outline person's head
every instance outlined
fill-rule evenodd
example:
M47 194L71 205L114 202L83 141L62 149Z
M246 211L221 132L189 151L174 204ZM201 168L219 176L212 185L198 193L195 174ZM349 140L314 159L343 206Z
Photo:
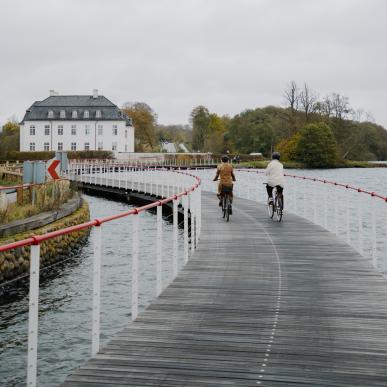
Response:
M222 156L221 160L222 160L223 163L227 163L229 160L230 159L226 156Z
M280 160L280 153L278 152L273 152L272 155L272 159L275 160Z

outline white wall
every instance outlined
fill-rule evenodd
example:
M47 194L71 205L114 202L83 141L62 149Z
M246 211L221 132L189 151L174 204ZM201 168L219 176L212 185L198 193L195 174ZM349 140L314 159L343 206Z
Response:
M27 121L20 127L20 151L29 151L31 142L35 142L35 151L43 151L45 142L50 143L50 150L54 151L58 150L58 142L63 142L63 150L67 151L71 150L71 143L76 142L76 150L84 150L84 143L89 142L90 146L90 150L97 150L99 141L103 143L103 150L107 150L111 151L113 142L117 142L117 152L134 152L134 128L126 125L124 121L75 121ZM35 125L35 135L30 136L30 126ZM50 134L45 136L45 125L50 125ZM63 124L63 135L58 135L58 126ZM76 125L76 135L71 135L72 125ZM98 135L98 125L102 125L103 135ZM90 129L90 134L86 136L85 128L88 124ZM117 125L117 135L113 135L113 125ZM127 131L127 135L125 138L125 131Z

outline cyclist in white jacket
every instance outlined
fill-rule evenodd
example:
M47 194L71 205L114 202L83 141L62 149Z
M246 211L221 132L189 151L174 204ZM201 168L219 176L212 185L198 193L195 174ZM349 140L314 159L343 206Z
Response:
M283 164L279 161L280 157L280 153L276 152L273 152L272 157L272 161L268 165L266 169L265 173L267 177L267 182L266 187L268 195L268 201L273 200L272 197L273 188L276 187L278 194L282 195L284 186L284 181Z

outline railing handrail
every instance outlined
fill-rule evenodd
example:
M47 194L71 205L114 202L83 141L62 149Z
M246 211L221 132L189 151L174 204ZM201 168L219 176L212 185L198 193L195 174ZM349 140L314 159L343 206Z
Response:
M95 226L99 226L104 223L131 215L134 215L167 203L182 197L195 190L199 186L201 182L200 178L191 174L183 172L174 172L190 176L196 179L197 183L193 185L188 189L184 191L164 199L153 201L155 202L117 214L99 218L73 226L71 226L58 230L47 233L43 235L34 235L28 238L2 245L0 245L0 252L8 251L16 248L39 244L44 241L68 234L72 232L78 231Z
M324 184L328 184L344 188L355 191L359 193L363 193L383 200L383 201L387 202L387 197L383 196L383 195L376 192L370 191L357 187L352 186L348 184L339 183L335 181L328 180L319 178L303 176L288 174L284 173L284 176L298 179L324 183ZM266 172L253 169L247 169L239 168L235 171L242 172L247 172L264 174Z

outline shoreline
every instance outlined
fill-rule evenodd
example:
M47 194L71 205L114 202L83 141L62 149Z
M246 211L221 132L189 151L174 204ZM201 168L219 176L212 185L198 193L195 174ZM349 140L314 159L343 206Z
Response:
M357 161L348 161L343 163L339 163L333 166L325 167L308 167L304 164L299 162L289 161L283 161L284 169L319 169L323 170L327 169L358 168L387 168L387 162L383 162ZM270 160L261 160L263 161L242 162L238 164L233 163L234 168L252 168L265 169Z

